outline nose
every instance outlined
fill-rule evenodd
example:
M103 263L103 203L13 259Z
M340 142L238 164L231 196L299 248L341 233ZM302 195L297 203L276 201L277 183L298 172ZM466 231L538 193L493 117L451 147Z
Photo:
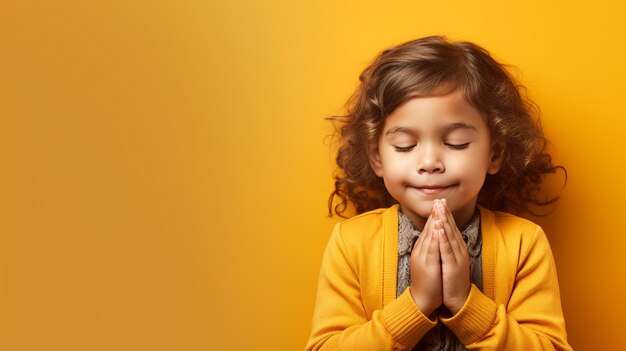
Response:
M442 173L445 169L443 162L441 158L440 151L436 146L430 145L422 145L418 153L417 172L421 174L424 173Z

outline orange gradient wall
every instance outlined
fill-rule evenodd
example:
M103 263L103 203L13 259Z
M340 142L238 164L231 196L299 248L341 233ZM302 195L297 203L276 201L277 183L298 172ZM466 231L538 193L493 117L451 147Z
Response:
M22 1L5 1L0 7L0 350L298 350L304 347L309 331L321 256L335 219L326 218L326 200L331 189L332 155L324 138L332 129L322 118L342 112L342 106L355 87L360 70L383 48L425 35L442 34L454 39L476 41L504 63L512 64L542 110L544 130L551 141L555 161L567 167L570 180L554 213L538 221L546 228L556 259L570 343L578 350L625 350L622 328L625 311L623 202L626 197L624 155L626 57L624 5L617 2L528 1L508 4L500 1L345 1Z

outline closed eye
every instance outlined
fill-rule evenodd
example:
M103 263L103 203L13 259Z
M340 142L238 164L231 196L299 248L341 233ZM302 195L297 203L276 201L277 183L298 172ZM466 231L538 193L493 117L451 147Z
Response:
M469 146L470 142L466 142L468 143L458 144L454 144L446 143L445 145L451 149L456 150L460 150L465 149Z
M416 145L412 145L410 146L402 147L398 146L394 146L395 151L398 152L408 152L412 150L415 146Z

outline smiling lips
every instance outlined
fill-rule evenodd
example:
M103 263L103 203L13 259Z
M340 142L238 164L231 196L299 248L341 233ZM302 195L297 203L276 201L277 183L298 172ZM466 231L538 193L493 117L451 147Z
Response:
M435 195L440 193L446 190L451 187L453 186L451 185L447 186L441 185L431 185L427 186L424 186L416 187L419 191L425 194L430 195Z

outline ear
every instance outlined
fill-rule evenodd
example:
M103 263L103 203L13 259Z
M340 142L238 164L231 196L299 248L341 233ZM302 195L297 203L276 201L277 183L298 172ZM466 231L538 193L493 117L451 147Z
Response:
M380 156L378 145L377 143L373 143L369 146L368 153L368 154L370 165L372 169L377 176L382 178L383 176L383 165Z
M504 151L503 153L504 150L502 146L498 144L493 144L491 150L491 156L489 165L487 171L488 174L495 175L500 169L503 157Z

